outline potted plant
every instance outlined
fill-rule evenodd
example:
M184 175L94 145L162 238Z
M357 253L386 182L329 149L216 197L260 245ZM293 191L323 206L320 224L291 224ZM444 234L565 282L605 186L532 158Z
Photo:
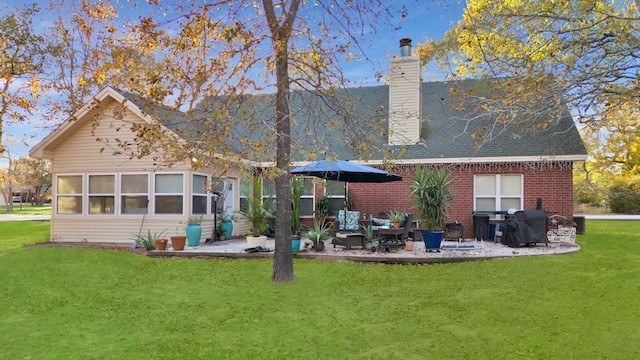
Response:
M196 246L199 244L202 232L201 224L203 217L202 215L198 216L189 216L187 222L186 230L187 244L190 246Z
M372 225L363 225L362 228L362 233L365 239L365 247L370 250L375 251L377 250L377 244L378 238Z
M307 238L313 243L313 249L316 251L320 251L324 250L325 242L330 238L331 234L331 230L332 224L326 224L317 220L314 220L314 224L306 233Z
M225 212L220 215L221 221L220 225L219 226L224 230L222 234L223 235L217 235L217 238L223 240L230 240L233 234L233 225L234 217L232 213Z
M226 232L225 228L224 228L222 223L218 225L215 230L216 238L216 239L221 240L225 240Z
M386 213L389 219L393 224L394 228L398 228L400 227L400 223L405 219L405 217L404 213L397 210L396 210L391 211Z
M292 239L292 251L297 251L300 247L300 232L302 224L300 219L301 209L301 197L304 191L304 179L297 177L292 177L291 182L291 217Z
M174 251L183 251L186 244L186 223L181 221L175 228L176 234L180 235L174 235L170 236L171 244Z
M435 250L439 251L444 233L444 229L448 214L450 202L454 200L455 196L452 190L453 180L449 171L435 168L417 168L415 174L410 178L414 183L410 189L412 197L412 202L416 211L416 215L420 218L425 229L421 230L423 238L427 251Z
M148 251L153 250L166 250L166 247L168 240L163 238L162 237L166 230L159 232L153 232L149 229L146 234L134 234L134 241L136 242L136 246L141 245L144 249Z
M247 235L248 247L255 247L259 246L266 247L266 236L262 235L267 227L267 220L274 216L263 206L262 197L262 178L255 176L252 180L252 187L250 191L244 193L244 194L248 200L248 208L244 211L238 211L237 213L246 220L251 223L251 231Z

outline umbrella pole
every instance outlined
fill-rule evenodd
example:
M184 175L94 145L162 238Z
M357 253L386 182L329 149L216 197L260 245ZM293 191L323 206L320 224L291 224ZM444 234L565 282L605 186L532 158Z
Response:
M345 231L346 229L346 216L348 209L347 190L347 183L345 180L344 185L344 206L343 223L343 227Z

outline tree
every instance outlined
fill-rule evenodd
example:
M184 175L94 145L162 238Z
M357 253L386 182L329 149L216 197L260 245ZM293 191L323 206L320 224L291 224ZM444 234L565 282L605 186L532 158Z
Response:
M637 82L640 77L640 18L638 12L638 3L601 0L578 1L476 0L467 3L462 19L440 42L428 41L418 46L418 52L425 62L438 61L443 65L450 66L452 77L480 77L501 78L493 84L495 96L486 98L475 97L472 90L464 92L464 96L475 99L486 114L494 116L497 129L518 126L527 126L527 118L543 117L548 119L546 126L552 126L555 113L548 111L556 104L568 103L580 123L602 128L607 128L602 120L624 105L636 114L640 103L640 87ZM489 140L491 133L475 134L480 142Z
M30 197L27 199L34 205L42 205L49 190L52 184L52 179L50 167L50 163L46 160L34 159L27 157L20 157L14 161L14 173L17 184L19 184L22 190L28 188Z
M1 141L3 137L3 126L6 121L24 121L26 115L33 113L42 89L40 77L42 70L42 65L46 56L43 37L35 32L32 21L39 10L37 5L33 4L11 14L0 17L0 155L5 151Z
M355 151L365 157L372 152L372 136L380 131L382 123L371 122L372 113L362 116L351 111L355 99L335 96L336 91L349 84L339 66L340 60L365 60L357 38L375 29L375 24L389 18L391 10L378 1L364 2L317 1L312 3L299 0L254 2L225 0L207 4L177 4L173 10L157 2L149 2L154 13L167 13L166 20L142 16L128 28L128 32L117 30L107 35L104 43L141 56L152 56L158 66L146 67L129 63L114 50L113 62L97 67L95 71L147 100L144 111L165 122L157 124L131 124L130 130L135 134L134 142L119 142L112 139L98 139L117 153L133 157L146 156L157 150L166 155L156 160L167 167L176 162L194 159L194 166L213 165L223 175L226 170L246 160L275 162L276 167L261 174L276 181L276 247L272 277L274 284L294 280L291 244L290 169L292 152L312 157L325 149L315 149L307 144L292 143L290 123L297 120L290 110L290 99L294 96L305 101L304 108L318 119L305 124L307 133L327 136L326 126L344 130L344 140L352 144ZM133 81L123 81L123 70L129 65L145 70L136 73L141 75ZM112 12L109 4L99 3L92 9L102 14ZM165 115L176 109L186 110L184 114L168 119ZM323 105L334 110L330 113L315 113ZM166 125L180 135L179 139L170 137Z
M6 149L1 155L2 158L6 159L7 163L7 169L0 169L0 191L2 194L6 207L7 214L13 212L13 196L17 182L16 178L15 163L10 150ZM7 140L11 141L10 140L7 136Z

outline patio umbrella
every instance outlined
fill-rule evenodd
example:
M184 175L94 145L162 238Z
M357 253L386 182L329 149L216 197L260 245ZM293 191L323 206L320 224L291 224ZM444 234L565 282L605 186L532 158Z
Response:
M366 183L380 183L396 181L401 181L402 177L398 175L389 173L380 169L343 160L320 160L309 164L297 167L291 170L291 174L296 175L303 175L312 176L328 180L341 181L345 183L344 189L345 189L345 218L346 220L347 202L347 182Z

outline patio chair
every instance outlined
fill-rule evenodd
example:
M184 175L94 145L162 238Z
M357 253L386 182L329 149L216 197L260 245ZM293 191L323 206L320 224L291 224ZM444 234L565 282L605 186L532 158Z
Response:
M360 211L346 211L346 216L344 210L339 210L336 218L337 230L340 231L359 231L360 227L359 223L360 215Z
M388 232L392 232L399 231L399 232L392 235L382 236L379 241L380 249L386 251L392 248L405 247L405 242L409 237L410 231L413 230L412 226L414 214L407 214L403 223L400 229L389 229Z
M345 215L344 210L339 210L336 220L337 225L334 239L332 240L333 248L337 245L344 246L349 250L353 246L359 246L363 248L365 247L365 237L360 231L360 226L359 221L360 215L360 211L347 211Z

